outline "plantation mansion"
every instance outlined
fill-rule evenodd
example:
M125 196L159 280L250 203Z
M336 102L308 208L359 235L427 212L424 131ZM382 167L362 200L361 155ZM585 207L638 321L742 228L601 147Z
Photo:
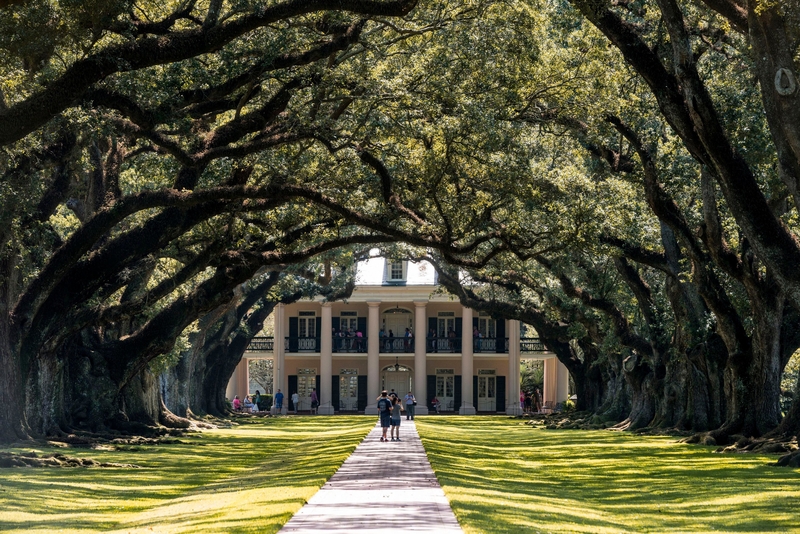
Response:
M434 409L430 401L436 396L441 411L463 414L488 413L520 414L520 358L544 360L544 401L554 405L568 398L568 373L565 367L534 338L521 337L521 324L515 320L500 320L475 312L437 290L437 274L428 262L392 261L382 257L375 257L358 263L356 287L350 299L342 302L302 301L289 305L278 305L273 312L275 338L255 338L232 377L227 390L228 397L247 395L249 387L248 361L252 359L273 359L273 391L281 389L285 396L283 411L292 410L291 394L299 392L299 410L310 410L312 389L316 389L319 399L318 413L351 412L377 413L376 399L383 389L396 391L401 397L411 390L418 401L417 414L425 414Z

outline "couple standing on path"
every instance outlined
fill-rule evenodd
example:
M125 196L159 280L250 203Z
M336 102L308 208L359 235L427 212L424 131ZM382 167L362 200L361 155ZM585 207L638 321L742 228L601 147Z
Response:
M391 395L384 389L378 399L378 407L382 432L381 442L390 441L387 437L387 429L391 428L391 441L401 441L399 432L401 419L401 412L403 409L403 404L393 389ZM409 391L405 398L407 419L413 419L414 415L414 406L416 402L414 397L410 391Z

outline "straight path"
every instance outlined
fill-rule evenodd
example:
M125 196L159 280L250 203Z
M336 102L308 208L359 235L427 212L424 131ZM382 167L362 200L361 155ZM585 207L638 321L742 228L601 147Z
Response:
M448 533L463 532L433 472L413 421L403 418L400 429L402 442L380 442L381 428L377 424L328 482L292 518L282 529L281 533L304 533L368 531L373 532L425 532Z

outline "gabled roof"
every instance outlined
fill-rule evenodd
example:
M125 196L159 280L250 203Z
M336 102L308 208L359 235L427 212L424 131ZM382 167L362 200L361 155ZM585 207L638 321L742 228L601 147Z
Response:
M416 286L435 286L437 282L436 271L429 262L418 262L404 261L406 265L404 269L405 279L401 281L390 280L388 264L391 260L383 257L374 257L361 261L357 265L356 286L393 286L397 285Z

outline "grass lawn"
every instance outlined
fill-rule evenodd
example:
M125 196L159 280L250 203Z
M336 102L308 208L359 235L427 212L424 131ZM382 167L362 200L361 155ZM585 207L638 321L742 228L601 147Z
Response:
M330 477L374 425L374 418L344 416L335 418L291 417L269 419L265 422L209 431L182 440L188 444L145 446L122 446L122 450L63 449L47 448L11 449L15 452L60 453L75 457L87 457L103 462L135 464L142 468L0 468L0 532L254 532L263 533L276 532Z
M800 470L766 466L778 456L712 454L714 447L680 444L670 437L647 437L607 431L555 431L536 428L505 417L418 417L417 426L432 466L465 532L747 532L800 532Z

